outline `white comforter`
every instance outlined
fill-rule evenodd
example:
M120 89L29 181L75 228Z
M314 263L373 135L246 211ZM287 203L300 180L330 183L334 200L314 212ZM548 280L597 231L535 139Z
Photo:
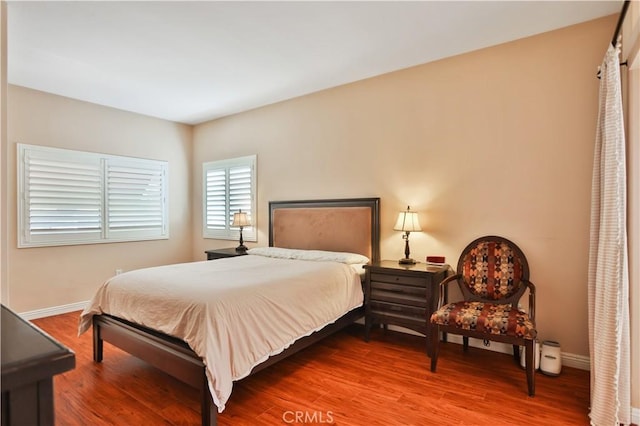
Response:
M113 277L101 286L80 318L79 334L90 329L92 315L107 313L182 339L204 360L211 394L219 412L223 411L232 390L233 382L247 376L255 365L282 351L298 339L322 328L363 303L360 277L351 266L342 263L283 259L250 255L215 260L164 266L132 271Z

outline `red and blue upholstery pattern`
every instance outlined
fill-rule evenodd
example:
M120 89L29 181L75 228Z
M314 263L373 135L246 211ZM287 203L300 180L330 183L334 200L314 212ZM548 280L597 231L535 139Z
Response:
M509 304L500 304L476 302L459 302L447 304L431 315L431 322L440 325L456 325L459 329L472 330L494 335L498 334L531 339L535 339L537 333L534 325L526 313L514 308Z
M522 278L523 269L521 260L507 243L503 242L485 240L480 242L465 254L462 267L462 275L465 284L471 293L482 298L496 300L511 296L519 288Z

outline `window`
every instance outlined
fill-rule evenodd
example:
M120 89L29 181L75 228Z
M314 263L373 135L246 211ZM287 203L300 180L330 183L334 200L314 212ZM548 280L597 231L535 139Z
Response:
M203 237L210 238L235 240L239 239L239 229L231 227L234 213L240 210L247 213L253 226L243 229L243 239L249 241L257 241L256 222L256 155L239 158L203 163Z
M18 189L19 193L18 212L18 247L48 246L159 239L168 239L167 162L28 145L18 144Z

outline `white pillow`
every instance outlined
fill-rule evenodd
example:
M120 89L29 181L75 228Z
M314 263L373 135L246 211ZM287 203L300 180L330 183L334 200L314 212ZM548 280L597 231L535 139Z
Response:
M370 261L367 257L359 254L344 252L339 252L316 250L308 250L292 249L273 247L258 247L247 250L249 254L288 259L306 260L315 261L332 261L347 264L365 264Z

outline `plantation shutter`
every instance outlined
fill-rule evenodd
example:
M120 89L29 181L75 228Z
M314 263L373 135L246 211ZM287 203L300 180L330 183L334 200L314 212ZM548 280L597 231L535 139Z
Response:
M232 228L233 213L241 210L247 214L252 226L243 229L243 238L248 241L256 241L255 204L255 168L256 156L248 156L234 159L203 163L204 221L203 234L205 238L234 239L240 238L238 228Z
M80 153L62 153L32 149L24 149L21 163L25 170L20 176L22 180L21 202L19 205L23 207L19 213L20 229L20 239L26 243L36 244L49 241L81 242L101 237L102 229L102 217L103 213L102 198L101 164L100 159Z
M226 231L227 227L227 190L227 174L225 169L215 169L205 170L205 186L206 200L205 204L206 228L209 230Z
M166 211L166 201L164 190L166 183L166 164L153 161L108 159L106 167L106 203L108 208L107 235L109 237L124 233L130 236L139 236L162 235L166 233L166 225L164 219Z
M228 222L230 226L233 220L233 213L240 211L246 212L250 222L253 223L252 212L252 169L251 165L241 165L229 168L229 201Z

